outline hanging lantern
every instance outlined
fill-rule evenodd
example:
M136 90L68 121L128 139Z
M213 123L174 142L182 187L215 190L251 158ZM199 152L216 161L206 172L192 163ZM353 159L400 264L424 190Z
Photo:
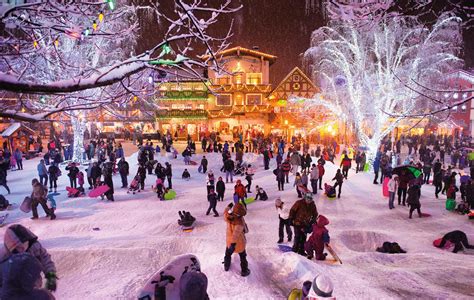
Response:
M54 42L54 44L57 48L59 45L59 41L57 37Z
M98 30L97 29L97 25L98 26L96 21L94 19L92 26L94 31Z
M114 0L107 0L108 5L110 9L110 10L114 10L115 6Z
M102 22L104 18L104 16L103 12L100 12L98 16L99 23L100 22Z
M35 39L33 43L34 48L38 48L38 43Z
M84 33L85 37L89 36L90 32L90 29L88 28L87 27Z

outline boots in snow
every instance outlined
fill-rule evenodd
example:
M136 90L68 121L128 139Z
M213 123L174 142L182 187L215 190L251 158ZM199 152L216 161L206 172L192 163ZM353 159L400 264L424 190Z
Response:
M246 258L246 252L244 251L245 252L239 253L241 264L241 276L244 277L248 276L250 274L250 270L248 268L248 262Z

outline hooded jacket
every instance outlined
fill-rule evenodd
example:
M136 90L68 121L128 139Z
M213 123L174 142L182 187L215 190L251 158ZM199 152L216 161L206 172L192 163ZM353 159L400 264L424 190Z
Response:
M329 239L328 231L325 226L329 224L329 221L325 216L321 215L317 218L317 222L312 226L312 234L309 238L307 242L308 246L315 251L316 251L317 256L323 254L324 247L325 243L329 242L328 237Z
M56 268L54 263L51 259L50 255L44 247L38 242L38 238L35 234L25 227L19 224L15 224L10 226L5 232L4 239L4 246L0 248L0 266L4 266L6 262L12 254L13 251L19 247L21 247L23 243L28 242L26 252L31 254L39 261L42 271L46 274L50 272L56 273ZM0 284L2 284L2 279L0 276Z
M245 251L246 245L246 240L244 231L245 227L245 222L244 217L246 214L246 209L241 203L237 203L233 208L232 213L229 212L231 208L227 207L224 212L224 217L227 224L226 235L226 245L228 249L232 243L236 243L235 252L237 253L241 253Z
M11 256L2 266L3 287L0 295L2 299L29 300L47 300L56 299L46 290L38 288L38 282L41 282L41 266L39 262L35 257L28 253L19 253Z

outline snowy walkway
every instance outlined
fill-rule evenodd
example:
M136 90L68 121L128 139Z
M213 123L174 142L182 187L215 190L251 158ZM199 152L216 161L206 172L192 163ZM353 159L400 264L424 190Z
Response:
M435 199L433 186L422 188L422 210L434 216L427 218L409 220L407 208L398 206L392 212L388 208L387 199L381 196L381 185L372 185L372 174L356 174L351 170L348 181L344 183L341 199L329 200L320 193L316 198L317 210L329 218L331 243L343 261L343 265L312 261L292 253L281 254L277 249L278 221L273 201L278 194L289 203L296 201L296 191L288 184L284 192L277 191L275 178L271 171L263 171L263 164L260 158L256 164L258 168L253 185L263 185L271 200L251 204L246 219L249 226L248 245L249 264L252 274L245 279L240 276L239 257L234 255L231 270L224 273L222 262L225 248L225 223L223 219L205 215L207 204L204 174L197 174L197 166L189 166L192 178L188 183L180 179L184 166L182 160L173 161L174 186L178 193L175 201L159 202L150 188L156 177L147 177L146 191L135 195L127 194L125 189L120 189L120 176L113 177L116 190L114 203L84 197L68 199L64 189L68 180L65 170L60 180L57 220L51 221L43 218L34 221L17 209L10 211L9 223L18 222L28 227L40 237L40 241L49 249L58 268L59 287L55 295L59 299L133 299L148 277L174 256L183 253L193 253L197 255L209 280L208 292L211 299L285 299L291 288L300 287L304 280L313 279L315 272L324 272L333 279L337 299L384 299L405 298L472 299L474 292L472 281L474 274L474 258L470 256L442 251L432 246L432 241L449 231L457 229L465 231L474 244L474 225L465 217L444 210L444 199ZM8 183L14 193L6 198L18 204L31 190L31 180L36 174L37 159L24 162L26 171L9 172ZM187 209L198 219L196 229L190 233L182 233L177 224L177 210ZM374 252L385 241L397 241L408 254L390 255ZM219 154L208 154L210 165L218 178L221 159ZM217 203L221 213L232 198L233 185L227 184L226 201ZM334 175L336 168L329 163L326 169L326 182ZM136 171L136 156L129 158L132 177ZM249 155L249 160L255 160L254 156ZM3 240L4 227L0 231ZM200 155L193 160L200 161ZM158 160L166 161L164 156Z

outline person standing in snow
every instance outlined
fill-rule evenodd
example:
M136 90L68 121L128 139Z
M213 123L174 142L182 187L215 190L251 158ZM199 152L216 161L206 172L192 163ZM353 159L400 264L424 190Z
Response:
M122 156L119 161L117 165L120 176L121 176L122 188L127 188L128 186L128 181L127 177L129 174L129 165L124 156Z
M325 173L325 169L324 166L325 162L324 159L320 158L318 161L319 181L319 189L322 190L322 180Z
M303 184L302 178L299 172L297 172L295 178L293 186L296 187L296 191L297 191L298 198L300 198L302 197L302 193L300 189L300 186L304 185Z
M340 198L342 185L343 183L344 178L343 174L342 174L340 169L338 169L335 176L332 180L333 181L335 180L336 182L334 186L333 187L335 191L337 186L338 188L339 186L338 193L338 198Z
M214 217L218 217L219 215L216 209L217 203L217 196L214 190L215 189L210 189L208 194L207 197L209 204L208 211L207 209L206 215L209 215L210 211L212 210L214 214Z
M275 201L276 210L277 210L279 218L279 239L277 243L283 243L284 237L284 227L285 229L287 234L288 242L292 242L292 236L293 234L291 229L289 216L290 212L290 210L289 206L285 204L286 203L281 200L281 198L277 198Z
M230 176L230 181L232 184L233 182L233 177L235 166L235 165L234 161L230 158L226 160L224 164L224 169L226 173L226 183L228 183L229 182L229 178Z
M172 167L170 163L168 162L166 162L165 165L166 167L164 169L164 175L166 176L168 183L168 189L172 189Z
M70 186L73 188L77 188L77 175L79 172L79 170L74 162L73 162L64 169L69 171L68 176L70 180Z
M0 265L2 269L8 268L9 262L9 258L16 254L27 253L31 255L38 261L41 266L40 270L44 273L46 280L46 288L51 291L55 291L57 287L56 278L57 280L56 272L57 273L55 265L46 249L40 243L37 236L27 228L19 224L15 224L8 227L4 235L4 246L0 251ZM4 298L4 293L7 288L8 291L8 279L3 277L4 273L0 272L0 284L7 284L2 286L2 299L39 299L37 298ZM41 280L33 282L37 288L41 287ZM20 278L20 280L27 280L27 277Z
M285 176L285 172L283 171L283 167L281 164L280 167L279 167L272 172L275 174L277 183L278 185L278 189L279 191L283 191L284 190Z
M19 170L23 170L23 163L22 165L23 154L19 148L16 148L13 154L13 158L14 157L16 161L18 171Z
M40 162L37 167L38 175L40 179L40 183L44 185L45 186L47 186L48 182L48 172L45 163L44 159L41 159Z
M217 182L216 185L217 197L217 201L224 201L225 187L225 183L223 181L222 177L219 177Z
M389 209L393 209L395 208L394 206L395 194L398 188L398 175L394 174L396 175L390 176L389 177L390 179L388 183L389 199Z
M412 185L408 190L408 192L407 203L410 208L409 215L409 217L411 220L413 211L416 209L420 218L422 217L421 211L420 210L421 206L420 199L421 194L420 187L419 185Z
M38 219L38 213L37 209L38 205L41 205L43 209L47 216L50 216L51 220L54 220L56 217L53 211L48 208L46 198L47 200L47 195L48 189L44 186L43 186L36 178L32 180L32 186L33 190L31 194L31 198L32 202L31 206L33 217L30 219Z
M297 151L294 151L290 158L290 162L292 167L292 173L295 174L298 172L298 167L301 166L301 157Z
M244 217L246 214L246 209L241 203L237 203L234 207L231 202L224 211L224 218L227 224L226 237L226 248L224 260L224 270L227 271L230 269L231 261L231 257L234 252L238 253L240 257L241 267L241 276L248 276L250 272L248 265L246 250L246 239L245 235L248 231L248 229Z
M400 176L399 175L398 194L398 205L404 204L402 205L405 206L406 206L406 201L407 191L409 180L409 178L406 170L402 170Z
M294 228L294 242L292 250L297 253L301 255L305 256L304 245L306 241L306 231L308 227L312 225L315 221L318 215L317 209L313 199L312 193L306 193L303 199L296 201L291 208L289 216Z
M284 173L286 181L286 183L289 183L289 173L291 169L291 166L289 158L287 158L281 165L281 167Z
M378 184L378 178L380 166L381 154L379 151L376 155L376 156L373 163L373 168L375 176L374 179L373 184Z
M104 178L104 182L109 188L109 189L104 195L106 196L107 200L114 201L114 195L113 197L114 192L113 179L112 180L113 170L113 162L109 162L104 164L104 168L103 172Z
M313 194L317 194L318 186L319 172L319 168L314 164L312 164L312 168L310 174L310 180L312 191Z
M207 171L208 163L208 159L207 161L206 156L202 156L204 157L201 160L201 168L203 174L204 172L204 175Z
M247 190L247 193L251 193L251 190L250 192L253 176L254 174L248 169L252 166L250 165L249 165L245 172L246 177L245 178L247 182L247 185L245 186Z
M236 184L234 187L234 195L236 195L238 200L238 201L242 201L244 204L244 201L247 196L246 190L244 185L242 184L240 180L237 180Z

